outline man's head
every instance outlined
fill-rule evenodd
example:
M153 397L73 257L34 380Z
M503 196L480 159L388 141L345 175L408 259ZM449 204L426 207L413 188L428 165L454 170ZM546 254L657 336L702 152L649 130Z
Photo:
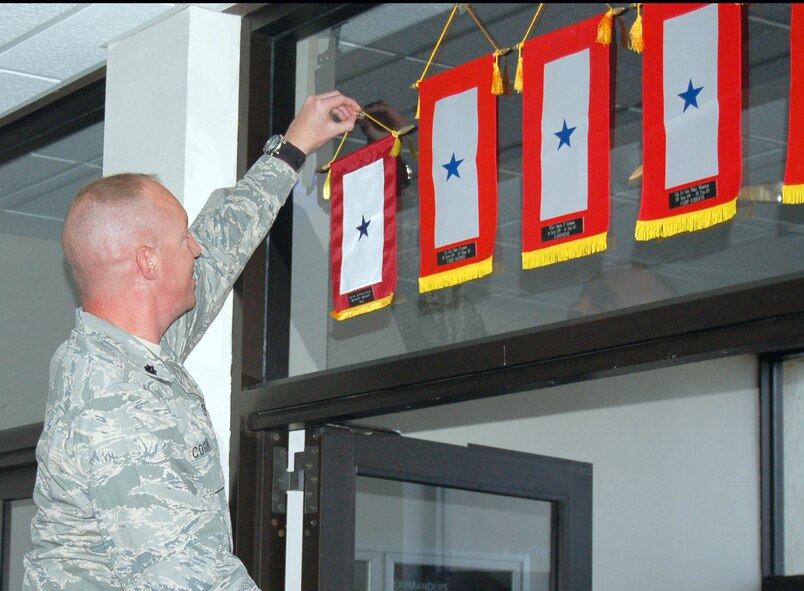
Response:
M188 231L186 212L176 198L152 175L127 173L102 178L92 182L80 191L67 214L62 239L64 251L85 308L89 311L97 310L114 323L116 314L137 313L156 321L163 330L176 318L195 305L193 270L193 262L200 254L200 248Z

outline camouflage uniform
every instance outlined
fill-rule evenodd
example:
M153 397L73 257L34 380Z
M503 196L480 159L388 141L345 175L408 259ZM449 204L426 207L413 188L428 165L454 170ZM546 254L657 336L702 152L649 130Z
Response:
M233 189L214 194L190 229L204 253L196 260L197 306L174 322L162 339L160 358L123 330L79 309L74 330L51 361L50 390L43 434L37 448L38 471L34 497L38 508L32 522L33 549L24 559L26 574L23 589L91 591L96 589L159 590L257 590L241 562L232 553L231 529L217 442L199 389L182 364L220 309L233 284L256 247L264 237L297 177L289 165L265 155Z

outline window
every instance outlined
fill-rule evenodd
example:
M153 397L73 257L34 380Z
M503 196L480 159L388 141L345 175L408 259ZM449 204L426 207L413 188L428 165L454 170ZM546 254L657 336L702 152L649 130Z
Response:
M743 186L734 220L703 231L640 243L633 236L641 188L630 179L641 165L641 56L618 47L612 142L612 213L607 252L525 272L520 268L521 150L521 94L498 98L499 208L494 274L479 280L427 294L418 294L418 202L415 181L402 191L398 206L398 281L394 306L341 322L331 319L329 272L329 204L319 196L324 177L313 172L333 155L336 143L311 158L285 217L271 231L272 248L281 255L268 264L269 280L266 385L253 390L254 407L263 411L253 424L265 427L309 420L340 418L547 386L645 364L673 364L720 355L768 351L801 343L802 237L802 208L776 203L786 157L787 99L789 91L789 4L745 7L747 82L743 115ZM286 80L295 72L297 98L336 87L364 104L383 99L412 123L417 95L409 86L420 76L453 5L383 4L353 15L332 10L300 29L269 27L274 43L275 68ZM465 13L453 25L433 68L434 73L491 52L491 46ZM475 11L502 47L518 43L536 7L530 4L480 4ZM550 5L535 34L542 34L602 13L599 4ZM364 145L367 140L357 130L346 140L346 152ZM408 145L401 155L417 176L416 160ZM516 55L508 56L509 77L516 64ZM628 26L634 13L624 15Z

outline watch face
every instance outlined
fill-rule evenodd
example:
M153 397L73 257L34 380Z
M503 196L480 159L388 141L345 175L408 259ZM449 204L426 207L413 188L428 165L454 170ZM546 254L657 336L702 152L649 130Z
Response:
M280 148L283 142L283 137L280 135L273 135L268 141L265 147L265 153L273 153Z

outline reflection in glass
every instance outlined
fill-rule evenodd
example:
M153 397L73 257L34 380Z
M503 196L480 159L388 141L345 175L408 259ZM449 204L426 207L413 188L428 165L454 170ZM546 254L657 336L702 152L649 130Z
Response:
M396 591L545 591L550 590L551 568L553 556L552 506L549 502L358 476L356 509L355 590Z
M767 191L781 182L786 158L789 81L789 4L756 4L746 7L748 86L743 110L743 187L734 220L714 227L661 240L637 242L633 235L641 194L642 136L642 56L626 49L617 49L611 160L611 222L606 252L524 272L521 268L522 169L530 164L522 162L522 94L498 97L498 167L499 217L492 275L457 286L419 295L419 233L417 133L409 135L401 156L413 179L399 196L397 216L398 278L394 305L342 322L330 318L328 271L329 204L319 196L314 173L309 173L304 200L294 199L293 320L295 341L291 345L291 359L304 359L291 369L291 375L398 355L549 324L783 276L804 271L804 207L782 205ZM299 44L299 70L314 83L307 93L337 88L364 105L383 103L385 120L416 124L417 91L410 87L421 75L453 4L383 4ZM494 51L468 14L457 16L427 77ZM532 4L493 3L474 5L475 12L502 47L518 43L537 6ZM533 35L540 35L602 13L599 4L556 4L549 7ZM356 129L347 139L341 154L353 151L376 139L376 130ZM512 78L518 61L514 51L499 64ZM340 138L317 154L323 163L334 151ZM629 27L635 15L629 11L624 20Z

